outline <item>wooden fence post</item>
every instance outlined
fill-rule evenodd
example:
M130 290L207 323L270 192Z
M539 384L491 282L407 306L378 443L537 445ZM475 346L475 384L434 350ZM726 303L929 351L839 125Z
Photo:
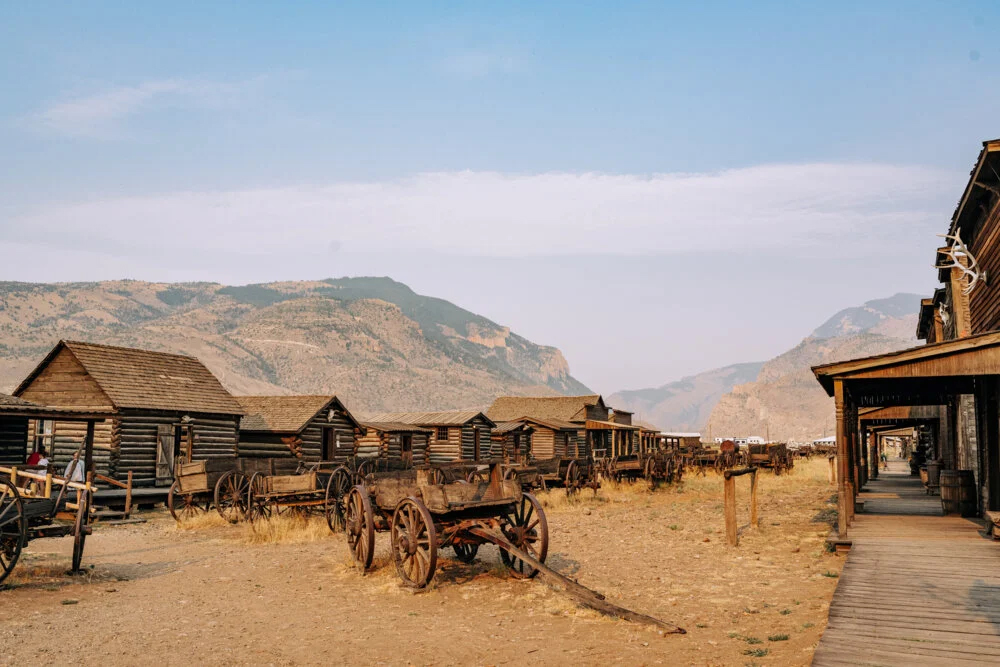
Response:
M755 469L750 475L750 493L751 497L750 504L750 525L755 528L759 527L758 522L757 488L757 472Z
M830 455L828 459L829 461L829 485L835 485L837 481L836 478L836 461L835 456Z
M127 474L127 480L125 504L124 517L127 520L130 516L132 501L133 470L129 470Z
M735 483L735 479L726 473L724 481L724 505L727 541L732 546L738 545L738 538L736 518Z

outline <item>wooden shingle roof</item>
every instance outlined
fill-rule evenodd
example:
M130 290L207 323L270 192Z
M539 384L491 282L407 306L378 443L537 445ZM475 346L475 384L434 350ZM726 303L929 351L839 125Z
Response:
M139 349L63 340L58 343L43 360L14 391L15 397L23 392L59 352L66 348L77 359L87 373L101 388L117 409L125 408L232 415L243 414L240 405L211 372L196 358L184 355Z
M494 421L507 421L530 417L555 420L566 422L586 419L586 407L604 403L601 395L595 395L543 397L524 397L506 396L497 398L487 412L487 416Z
M375 422L367 421L362 424L365 428L385 433L432 433L431 429L411 424L406 424L398 422Z
M358 427L358 422L350 414L336 396L324 395L272 395L268 396L236 396L246 415L241 421L240 427L242 431L285 433L300 433L319 414L330 409L339 409Z
M393 422L405 424L424 426L461 426L481 416L490 426L494 426L493 421L481 412L476 410L461 410L459 411L427 412L400 412L366 415L364 422Z
M48 406L6 394L0 392L0 417L11 416L47 419L56 417L68 420L79 419L93 419L101 421L113 415L106 409L75 406L71 407L58 407Z

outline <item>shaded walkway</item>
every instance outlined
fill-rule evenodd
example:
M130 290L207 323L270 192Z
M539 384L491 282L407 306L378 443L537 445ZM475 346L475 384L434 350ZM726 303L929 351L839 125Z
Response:
M896 462L875 481L871 481L857 499L864 503L864 511L857 514L849 534L853 542L830 608L829 623L814 656L814 665L1000 665L1000 546L979 536L982 525L978 520L942 516L939 496L926 496L918 478L909 476L903 463Z

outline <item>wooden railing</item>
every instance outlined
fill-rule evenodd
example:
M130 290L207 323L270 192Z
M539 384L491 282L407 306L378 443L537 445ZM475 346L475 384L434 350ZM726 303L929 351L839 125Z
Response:
M26 499L51 499L55 487L60 487L57 502L63 498L67 490L85 491L90 492L94 489L89 474L86 482L75 482L63 477L48 473L43 474L24 470L20 470L16 467L6 467L0 466L0 474L4 474L9 478L9 482L0 482L4 487L8 483L17 489L20 495ZM64 506L68 509L75 510L79 508L78 504L67 500ZM18 483L22 480L27 480L27 483Z
M746 467L748 468L724 470L724 507L727 541L732 546L738 546L738 535L736 509L735 478L744 475L750 475L750 525L754 528L758 527L757 496L757 477L758 469L754 467Z

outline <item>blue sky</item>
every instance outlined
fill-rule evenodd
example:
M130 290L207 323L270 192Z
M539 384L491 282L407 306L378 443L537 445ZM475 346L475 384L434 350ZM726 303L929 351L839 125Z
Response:
M118 277L235 282L385 273L502 322L531 339L563 348L575 373L601 392L657 384L720 364L766 358L786 349L837 309L901 290L926 292L933 288L932 255L982 140L997 136L1000 6L993 2L679 3L364 4L190 3L2 3L0 11L0 246L0 279L77 280ZM643 332L611 320L580 327L578 313L595 300L617 304L650 324ZM798 302L795 308L766 308L777 292ZM843 284L829 285L835 267L854 267ZM753 332L729 333L751 321ZM205 254L179 251L204 245Z

